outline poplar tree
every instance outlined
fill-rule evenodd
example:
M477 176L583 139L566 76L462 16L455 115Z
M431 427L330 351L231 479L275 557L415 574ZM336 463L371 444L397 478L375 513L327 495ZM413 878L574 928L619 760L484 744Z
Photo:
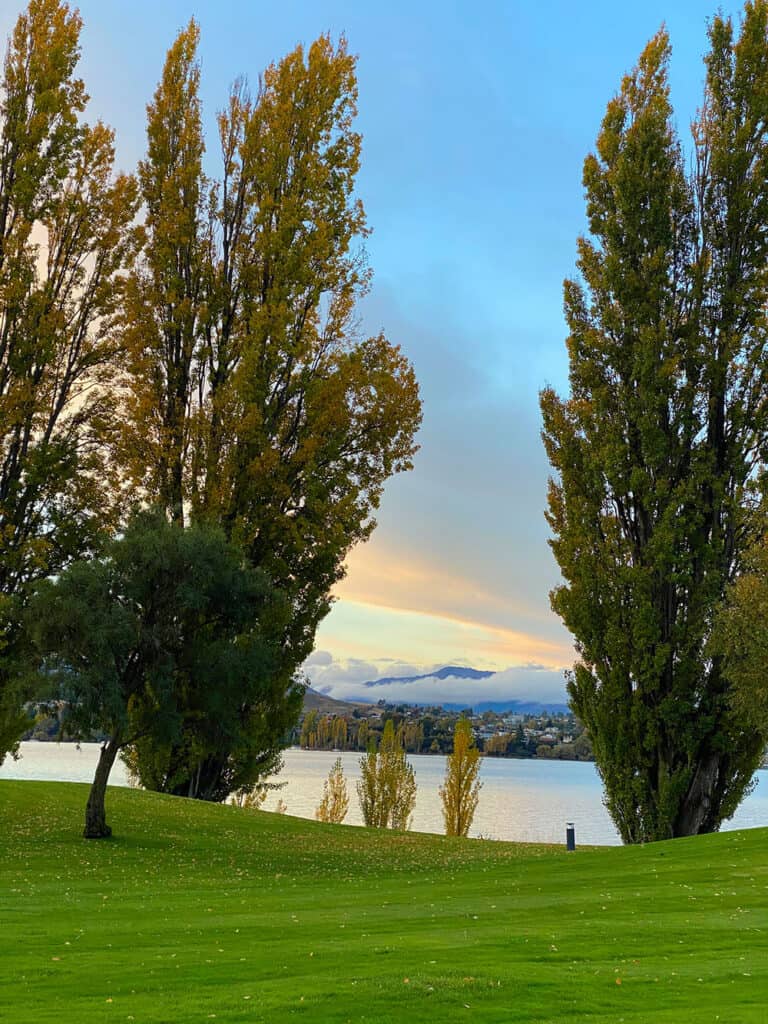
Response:
M407 830L410 824L416 797L416 786L414 770L407 760L402 743L402 736L390 719L386 721L378 751L372 746L365 757L360 760L362 776L356 785L361 809L365 824L371 827Z
M321 802L314 813L317 820L330 823L342 823L347 813L349 805L349 800L346 782L343 771L341 758L337 758L332 767L327 778L324 782Z
M147 216L142 257L130 283L125 310L127 336L125 426L119 457L129 480L152 502L158 499L175 520L217 522L284 594L292 610L278 638L283 657L274 682L292 699L296 671L312 650L316 628L331 606L331 588L343 577L345 557L355 544L369 538L386 478L410 467L421 410L413 368L385 336L361 337L355 309L371 278L361 246L368 230L362 205L353 193L362 140L353 127L357 95L354 60L343 39L335 46L326 35L266 69L255 95L239 80L218 118L221 174L214 182L203 175L197 27L193 21L174 43L148 114L148 150L139 172ZM182 781L172 790L196 795L220 790L213 781L224 774L233 752L224 746L188 768L193 787Z
M93 547L109 508L103 438L112 418L114 398L108 395L119 339L115 319L119 307L124 271L134 246L130 225L137 207L134 179L114 173L113 133L101 123L87 125L81 118L88 98L82 80L77 77L81 23L78 13L57 0L32 0L17 21L9 40L0 87L0 748L0 760L17 735L18 701L10 682L21 653L20 615L30 583L54 572Z
M446 835L467 837L479 802L479 791L482 785L478 778L481 755L474 742L474 736L470 720L461 717L456 723L454 731L453 751L447 758L446 774L444 784L439 790L442 806Z
M550 483L548 507L553 549L565 583L552 592L552 605L574 635L579 658L568 686L573 708L589 731L609 810L625 843L712 832L736 810L758 764L767 736L749 713L735 706L721 655L711 645L712 622L754 536L762 531L754 493L768 439L768 370L765 311L768 298L768 41L768 4L746 3L740 34L724 16L710 22L704 100L693 126L693 161L689 172L673 121L668 82L669 40L663 30L653 38L607 108L595 150L583 165L589 232L578 244L579 279L565 283L565 311L569 329L570 395L562 400L549 388L541 396L546 450L556 475Z

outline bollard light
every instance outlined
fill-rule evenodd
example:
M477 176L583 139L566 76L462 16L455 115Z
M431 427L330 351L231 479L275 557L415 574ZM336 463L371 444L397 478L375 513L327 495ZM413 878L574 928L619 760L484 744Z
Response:
M576 847L575 840L575 827L573 822L566 822L566 845L567 851L575 851Z

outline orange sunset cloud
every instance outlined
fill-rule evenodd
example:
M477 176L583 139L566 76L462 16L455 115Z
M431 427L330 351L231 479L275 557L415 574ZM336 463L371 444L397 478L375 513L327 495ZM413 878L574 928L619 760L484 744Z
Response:
M555 668L573 662L573 651L566 636L553 635L552 620L537 614L509 596L495 594L472 581L450 573L423 560L410 558L370 545L353 552L348 563L348 576L336 587L337 604L320 629L317 644L346 657L378 658L388 655L425 661L468 660L474 664L498 667L533 662Z

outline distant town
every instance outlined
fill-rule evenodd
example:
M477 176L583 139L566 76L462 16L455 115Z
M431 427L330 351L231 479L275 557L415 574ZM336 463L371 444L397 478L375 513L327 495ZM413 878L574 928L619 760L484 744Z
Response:
M537 713L485 710L476 712L472 709L447 709L441 705L421 706L381 701L374 705L336 701L308 689L302 717L291 738L293 743L305 749L366 752L372 743L377 746L386 722L390 719L400 731L405 751L414 754L451 754L455 724L460 717L467 717L472 725L476 744L484 755L493 757L536 758L587 761L593 760L591 744L582 724L571 712L545 710Z
M373 745L377 748L386 723L390 720L401 733L404 749L411 754L451 754L455 724L460 717L467 717L472 725L476 745L485 756L515 758L540 758L587 761L593 760L591 745L582 725L573 714L546 710L536 713L445 708L441 705L421 706L381 701L375 704L360 704L332 699L308 688L302 714L297 725L286 738L286 744L312 750L367 751ZM68 740L67 724L68 706L64 700L26 706L31 722L23 738L27 740L48 741ZM97 731L87 738L92 741L101 741L104 737Z

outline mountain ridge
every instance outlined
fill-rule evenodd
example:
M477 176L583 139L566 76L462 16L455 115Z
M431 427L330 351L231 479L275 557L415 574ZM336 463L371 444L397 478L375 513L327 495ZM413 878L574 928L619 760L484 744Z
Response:
M406 695L396 698L390 697L384 698L388 704L400 704L418 707L441 707L448 711L457 711L470 708L476 713L487 711L519 713L520 714L567 713L569 708L566 702L516 698L502 699L478 699L461 702L436 699L409 699ZM458 678L478 681L487 679L497 674L493 671L476 669L469 666L447 665L433 671L411 676L392 676L369 680L358 685L370 691L380 687L396 684L407 685L429 679L445 680L451 678ZM327 689L311 691L315 697L322 696L341 705L349 702L330 696L330 685ZM371 691L370 696L361 694L356 699L358 707L377 703L375 693Z
M475 680L488 678L496 673L486 670L478 670L470 667L449 665L437 670L413 676L403 676L383 677L365 682L361 685L368 687L373 687L387 685L394 683L412 683L432 678L437 678L443 680L449 678L463 678Z

